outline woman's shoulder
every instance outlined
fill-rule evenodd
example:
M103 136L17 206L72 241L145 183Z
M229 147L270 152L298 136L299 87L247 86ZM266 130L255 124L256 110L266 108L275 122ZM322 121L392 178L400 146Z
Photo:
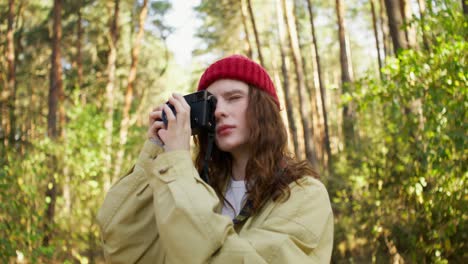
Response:
M311 176L303 176L290 184L289 186L291 191L291 196L293 193L297 194L308 195L315 194L319 194L326 195L328 198L328 193L326 188L324 184L318 179Z
M280 214L295 214L308 212L310 210L318 209L324 212L326 211L331 212L331 204L327 190L324 184L319 180L313 177L305 176L289 184L290 192L288 198L277 203L274 210L275 211Z
M324 184L319 180L309 176L305 176L290 184L290 194L287 200L281 202L277 202L269 215L270 222L278 223L280 230L300 230L300 233L295 233L296 236L300 237L305 241L313 241L317 242L324 233L324 230L329 230L326 232L333 232L333 213L328 193Z

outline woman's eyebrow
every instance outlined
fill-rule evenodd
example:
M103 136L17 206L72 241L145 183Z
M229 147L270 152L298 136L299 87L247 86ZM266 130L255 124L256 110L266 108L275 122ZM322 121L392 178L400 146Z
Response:
M233 90L227 91L223 93L222 94L223 97L228 97L235 94L240 94L244 95L245 93L245 92L239 89L237 89Z

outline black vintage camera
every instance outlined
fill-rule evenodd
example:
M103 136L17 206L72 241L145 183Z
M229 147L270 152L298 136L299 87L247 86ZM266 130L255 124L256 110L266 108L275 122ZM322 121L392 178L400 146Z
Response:
M184 96L185 99L190 106L191 110L190 114L191 122L192 135L196 135L203 131L214 131L215 127L215 117L214 115L217 101L216 97L204 89L203 91L192 93ZM166 126L168 122L167 117L165 112L163 110L162 115L162 120ZM176 114L174 106L168 103L168 104L172 111Z

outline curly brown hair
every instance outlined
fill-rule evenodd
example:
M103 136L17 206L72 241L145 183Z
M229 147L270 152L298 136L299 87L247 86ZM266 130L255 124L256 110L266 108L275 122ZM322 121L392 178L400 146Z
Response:
M248 199L252 201L252 213L256 213L261 209L262 205L270 199L274 201L285 201L289 198L290 192L289 184L305 176L319 178L317 171L308 161L297 161L287 149L287 131L280 114L278 106L270 95L255 87L249 85L249 99L247 109L247 124L250 129L249 143L251 156L247 163L245 179ZM224 194L225 188L230 178L232 170L232 158L230 153L222 151L214 144L212 151L212 156L208 171L208 178L211 185L221 200L226 201ZM206 132L195 136L195 143L198 147L198 152L195 161L195 165L200 174L203 170L204 159L207 148L208 136Z

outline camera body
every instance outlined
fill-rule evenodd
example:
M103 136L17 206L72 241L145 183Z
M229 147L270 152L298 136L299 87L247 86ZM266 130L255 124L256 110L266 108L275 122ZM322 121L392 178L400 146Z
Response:
M204 90L193 93L184 96L184 98L190 106L191 109L190 114L191 123L192 135L196 135L203 131L215 131L215 117L214 115L217 101L216 97L207 91ZM163 110L162 116L162 120L166 126L168 122L166 113ZM177 114L175 109L173 105L167 103L175 115Z

